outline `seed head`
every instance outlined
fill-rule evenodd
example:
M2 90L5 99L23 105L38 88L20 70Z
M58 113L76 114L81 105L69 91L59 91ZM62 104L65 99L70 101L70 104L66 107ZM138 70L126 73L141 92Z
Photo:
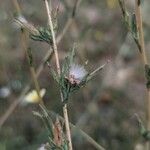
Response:
M87 74L87 72L84 67L78 64L71 64L71 65L69 69L69 74L67 78L69 82L73 85L75 84L79 84Z

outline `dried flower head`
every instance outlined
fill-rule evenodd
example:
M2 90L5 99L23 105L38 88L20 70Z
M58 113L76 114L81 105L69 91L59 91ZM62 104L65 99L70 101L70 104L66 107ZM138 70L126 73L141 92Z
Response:
M18 30L18 28L19 30L21 26L20 25L19 23L18 25L18 21L15 21L18 20L24 24L27 24L28 23L24 16L20 15L18 15L13 23L14 24L12 24L14 28Z
M52 37L51 32L49 27L36 27L32 24L27 21L23 16L20 16L16 18L15 21L22 29L26 29L30 34L30 37L32 40L45 42L49 44L52 44ZM56 31L56 26L54 29L55 33Z
M73 85L78 85L83 79L87 74L87 72L84 67L78 64L71 64L69 70L69 74L67 78L69 82Z
M38 30L30 23L22 16L18 16L15 20L15 22L19 25L21 26L19 27L26 29L28 32L29 30L30 35L31 34L37 35L40 34Z

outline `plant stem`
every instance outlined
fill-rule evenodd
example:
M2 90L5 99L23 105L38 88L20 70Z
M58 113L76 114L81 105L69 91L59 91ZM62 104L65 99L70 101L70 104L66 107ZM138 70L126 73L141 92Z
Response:
M148 64L148 61L146 56L145 45L144 38L143 25L142 20L141 9L141 5L139 5L139 0L135 0L135 9L136 19L137 27L139 34L139 40L141 48L141 54L144 65Z
M56 61L57 72L60 76L60 72L61 73L59 60L57 47L55 35L53 25L51 16L51 12L49 8L48 1L46 0L44 0L45 4L48 17L48 21L50 28L52 36L53 44L53 48ZM63 107L63 111L65 122L66 131L67 139L69 143L68 146L69 144L69 150L72 150L72 144L71 135L69 123L68 113L67 109L67 105L66 103ZM61 91L60 90L61 100L63 103L64 99Z
M141 54L140 52L143 62L145 68L145 65L148 65L148 61L146 55L145 45L144 38L143 25L142 21L141 8L141 4L140 0L135 0L135 11L137 24L137 28L139 32L139 41L141 48ZM147 130L150 130L150 90L147 86L147 97L148 95L146 106L146 114L147 126ZM146 142L145 146L145 150L150 150L150 142Z
M15 7L18 14L21 15L21 10L17 0L12 0L13 4Z

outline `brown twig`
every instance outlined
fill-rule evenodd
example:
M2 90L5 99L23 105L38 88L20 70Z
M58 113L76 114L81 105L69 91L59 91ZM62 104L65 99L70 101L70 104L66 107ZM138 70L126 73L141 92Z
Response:
M135 0L135 11L137 24L137 28L139 32L139 42L141 46L141 55L143 62L144 68L147 64L148 66L148 62L146 54L145 45L144 38L143 25L142 21L141 8L141 1L139 0ZM146 110L147 130L150 130L150 89L148 86L147 89L147 93L148 97L147 99ZM146 142L145 147L146 150L149 150L150 148L150 142Z
M138 36L135 41L138 46L140 54L145 71L146 78L147 82L147 96L146 107L146 111L145 115L146 113L147 127L148 132L150 129L150 85L149 87L150 82L149 77L149 73L147 76L147 68L149 72L149 68L148 61L146 54L144 38L143 25L143 23L141 11L141 0L135 0L135 18L136 16L135 24L137 29L136 33ZM125 9L125 5L124 0L119 0L120 5L124 18L125 19L130 16L129 15L129 13L127 17L126 13L127 15L127 10ZM148 150L150 149L150 142L146 142L146 144L145 149ZM129 32L132 32L130 26L128 26L129 28ZM128 24L130 24L129 20L125 20Z
M148 61L146 56L145 45L144 38L143 25L142 20L141 9L141 5L139 5L139 1L141 0L135 0L135 11L136 17L137 29L139 33L139 41L141 48L141 52L142 50L141 54L144 65L148 64Z

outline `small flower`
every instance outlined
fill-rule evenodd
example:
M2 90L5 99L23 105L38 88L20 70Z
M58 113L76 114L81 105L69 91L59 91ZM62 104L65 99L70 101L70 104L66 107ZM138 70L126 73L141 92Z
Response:
M37 90L33 90L27 94L24 99L23 103L39 103L40 101L40 99L37 92L35 91ZM46 93L46 89L41 89L40 92L41 98L44 97L45 93Z
M87 72L83 66L76 64L71 64L71 65L69 69L69 74L67 78L69 82L73 85L77 85L76 84L78 85L83 79L87 74Z

